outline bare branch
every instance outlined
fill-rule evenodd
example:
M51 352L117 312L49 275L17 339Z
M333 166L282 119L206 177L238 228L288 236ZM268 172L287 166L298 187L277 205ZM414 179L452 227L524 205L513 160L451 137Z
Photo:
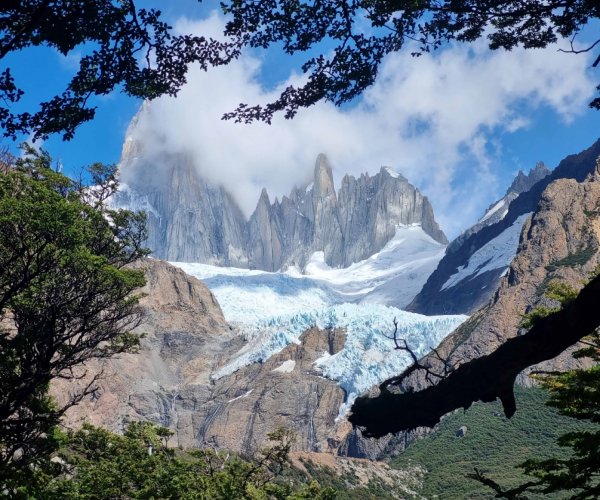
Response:
M574 45L574 41L575 37L574 35L573 37L570 41L570 47L572 47L568 50L560 49L558 49L559 52L577 54L586 53L592 50L596 45L600 44L600 39L596 40L594 43L587 47L583 49L576 49ZM593 66L597 65L595 63Z
M438 379L444 379L454 368L450 363L448 359L443 358L435 348L430 349L435 353L437 359L443 364L444 368L443 374L432 371L430 366L427 366L419 362L419 358L415 352L410 348L406 339L400 339L397 337L398 329L398 323L395 317L393 321L394 329L392 336L382 333L383 336L394 341L395 349L404 351L408 353L412 360L411 366L402 374L398 377L395 377L384 382L380 387L381 390L386 390L389 385L400 383L410 375L416 371L424 371L426 380L433 384L433 378Z

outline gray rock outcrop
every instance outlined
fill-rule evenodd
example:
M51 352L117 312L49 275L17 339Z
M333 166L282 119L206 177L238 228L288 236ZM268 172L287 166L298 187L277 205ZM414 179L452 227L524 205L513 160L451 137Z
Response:
M273 249L263 261L256 259L257 253L249 255L250 266L268 270L276 270L287 265L296 265L302 268L314 252L322 251L326 262L333 267L344 267L366 258L380 250L395 234L397 226L419 224L434 239L443 244L447 243L447 239L435 221L432 208L428 200L403 177L384 167L374 176L363 174L358 179L348 175L343 178L340 190L336 192L331 167L325 155L319 155L316 161L313 182L303 188L295 188L289 197L285 196L269 207L266 192L262 193L258 206L250 220L250 239L255 241L257 233L270 237L271 242L263 238L258 246L255 242L250 248Z
M497 210L489 217L466 231L448 245L445 255L429 278L421 291L408 306L408 310L428 315L443 314L470 314L490 302L518 248L520 230L526 219L526 215L535 211L543 192L550 183L560 179L574 179L581 182L594 170L596 158L600 155L600 139L588 149L576 155L571 155L566 158L549 174L544 164L539 164L527 175L519 173L509 189L505 197L491 207L498 205ZM512 246L512 252L506 250L508 243ZM496 266L492 265L498 256Z
M123 431L128 421L151 421L170 428L175 432L170 445L189 447L213 446L231 450L252 453L266 444L268 434L283 426L295 430L298 436L294 449L304 451L331 451L337 447L350 428L347 422L335 422L346 395L336 382L325 378L313 368L315 360L327 353L334 355L344 347L345 335L342 330L321 330L314 328L302 334L299 344L293 343L263 362L251 364L223 377L215 378L215 372L234 357L245 342L225 321L217 301L203 283L164 261L150 259L137 264L146 272L147 282L141 302L145 321L137 330L144 335L139 352L86 364L84 379L77 381L56 380L51 391L59 401L66 401L71 393L86 385L94 374L104 371L95 391L66 413L65 425L76 428L86 421L116 431Z
M222 187L213 185L198 176L192 162L184 154L141 161L138 157L130 158L127 167L145 173L136 178L136 185L127 185L117 194L114 202L117 206L146 211L148 233L147 246L152 249L155 256L171 261L186 261L210 263L216 265L246 267L248 263L246 253L248 225L243 214L229 193ZM140 168L140 161L146 171Z
M457 438L462 438L466 436L468 432L468 430L467 426L462 426L458 428L455 434Z
M303 268L313 252L323 252L326 263L333 267L346 267L381 250L394 235L399 225L419 224L435 241L446 244L447 240L434 219L433 210L428 200L402 176L385 167L375 176L361 175L358 179L345 175L340 190L336 192L332 170L325 155L319 155L316 161L312 183L292 190L291 195L272 201L264 188L248 222L225 187L213 185L201 177L191 158L183 154L150 159L130 140L124 148L121 170L127 182L113 200L116 206L146 211L148 215L148 246L156 257L170 261L196 262L274 271L293 265Z

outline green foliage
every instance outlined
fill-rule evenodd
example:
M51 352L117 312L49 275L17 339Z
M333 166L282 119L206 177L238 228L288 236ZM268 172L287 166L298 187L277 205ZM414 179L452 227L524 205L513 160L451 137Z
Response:
M587 421L592 424L589 429L567 432L558 439L558 444L571 450L569 454L562 453L552 458L545 460L534 459L526 461L523 465L524 472L540 480L537 488L545 493L568 490L573 492L572 498L583 499L595 499L600 497L600 364L586 370L574 370L563 373L550 374L541 380L550 393L548 405L557 409L561 414L577 420ZM597 364L600 360L600 337L597 331L594 335L584 340L584 348L575 353L577 357L591 357Z
M564 258L557 261L553 262L546 266L546 270L550 272L554 271L561 267L574 267L579 265L583 265L589 261L597 252L597 248L593 245L589 245L589 246L581 249L573 254L571 254Z
M98 0L49 2L44 0L4 0L0 5L0 60L29 47L47 46L66 56L76 50L84 53L77 71L62 93L40 104L39 109L15 114L14 109L25 93L8 66L0 74L0 123L6 136L34 133L35 138L58 132L69 140L78 125L93 118L96 111L89 98L108 94L118 89L131 96L152 99L163 94L176 95L185 82L188 66L195 63L204 69L229 63L246 47L280 46L288 54L320 49L325 41L328 53L310 57L301 67L308 77L301 87L288 86L275 101L264 106L242 105L224 117L247 122L258 119L270 122L275 113L284 112L287 119L293 117L299 109L326 100L340 105L356 97L374 82L381 63L387 54L401 51L409 41L411 54L417 56L434 50L451 41L471 43L486 38L491 49L543 48L563 37L572 37L600 16L598 3L591 0L571 0L566 8L563 0L497 0L483 3L479 0L457 0L398 2L387 0L360 0L345 2L338 0L257 2L253 0L233 0L222 2L221 6L229 20L226 26L227 41L221 42L201 36L175 34L156 9L136 9L134 0ZM600 97L590 104L600 109Z
M55 378L71 379L79 376L76 369L92 358L104 358L135 348L138 338L130 332L140 321L135 291L145 283L144 273L124 267L147 253L141 245L146 236L143 215L107 209L105 199L116 189L115 168L95 165L93 175L99 186L89 189L50 169L51 159L47 153L26 149L26 156L0 175L0 490L17 488L23 474L30 475L32 469L26 463L40 468L57 444L55 427L65 409L79 401L91 386L74 395L62 408L53 403L48 396L49 382Z
M550 282L546 290L545 296L552 299L556 300L560 303L561 307L565 307L573 302L577 297L578 291L568 284L557 280L555 280Z
M24 92L7 66L0 75L0 123L6 136L34 133L36 139L54 133L62 133L65 139L72 138L76 126L95 117L95 109L89 98L96 95L106 95L117 89L131 96L151 99L164 94L175 95L186 81L187 66L193 62L204 68L229 62L238 52L233 46L200 36L174 34L172 28L161 19L160 11L153 9L137 9L133 0L97 0L49 2L45 0L3 0L0 4L0 61L14 52L37 46L51 47L64 56L78 50L83 53L77 71L63 92L41 104L35 112L14 113L14 104L21 100Z
M310 58L301 67L308 74L305 84L299 87L288 86L279 98L265 106L240 105L237 110L225 116L246 122L257 120L270 121L275 113L284 112L286 118L292 118L299 108L310 106L323 99L340 105L356 97L375 81L381 63L387 54L402 50L408 42L411 53L416 56L432 51L452 41L468 43L487 38L490 49L510 49L519 46L530 49L546 47L561 38L574 36L589 23L600 17L599 3L591 0L574 0L567 3L561 0L497 0L483 2L479 0L404 1L380 0L360 0L345 2L339 0L257 2L253 0L230 0L223 2L225 12L231 17L225 31L239 43L256 47L281 45L286 53L292 54L320 48L323 41L327 41L327 53ZM590 104L600 109L600 97Z
M334 491L330 488L322 488L315 481L294 487L288 482L282 482L281 477L294 435L287 430L279 430L270 435L272 445L264 449L253 459L245 459L232 454L210 450L179 451L167 446L171 432L164 428L148 423L130 423L123 436L87 424L79 431L70 433L66 446L60 453L63 472L60 477L49 482L44 491L44 497L51 499L96 499L117 498L140 499L156 498L167 499L246 499L251 500L278 499L301 500L334 500Z
M404 492L386 483L382 480L372 479L364 485L359 485L356 477L351 475L341 476L335 471L328 467L316 464L310 460L305 460L303 464L309 475L316 483L335 491L335 500L367 500L365 499L389 500L403 497Z
M478 481L489 486L498 493L498 498L517 499L524 500L542 495L546 497L551 495L566 496L573 499L596 499L600 497L600 364L600 334L596 330L593 334L581 340L583 347L573 354L577 358L588 357L596 363L591 369L577 369L562 373L558 372L539 374L536 377L549 392L550 397L546 405L553 407L563 416L570 417L573 424L578 423L579 427L574 428L558 437L556 443L564 449L555 451L550 457L534 456L520 464L521 469L534 480L521 481L517 496L514 489L504 481L500 482L486 475L476 474ZM572 300L573 291L557 286L552 290L566 301Z
M533 309L529 312L523 315L520 325L521 328L531 328L535 323L541 319L546 317L560 310L560 307L552 307L540 306Z
M556 307L539 306L524 314L520 324L521 328L529 329L539 320L557 312L574 301L578 295L578 291L568 284L557 280L552 280L545 284L544 296L559 302L560 306Z
M516 486L526 481L527 477L517 466L527 458L548 458L565 452L557 442L558 437L566 431L589 431L589 425L571 419L546 406L547 392L537 388L528 389L517 387L516 392L518 410L510 420L504 417L501 404L497 402L489 404L477 403L465 411L457 411L445 417L433 433L417 441L398 457L392 460L392 466L400 468L412 464L419 464L427 468L422 493L428 499L458 500L494 498L494 493L482 484L464 477L476 468L483 470L487 476L508 487ZM460 438L456 436L457 429L463 425L468 427L467 436ZM561 494L550 494L542 498L563 498Z

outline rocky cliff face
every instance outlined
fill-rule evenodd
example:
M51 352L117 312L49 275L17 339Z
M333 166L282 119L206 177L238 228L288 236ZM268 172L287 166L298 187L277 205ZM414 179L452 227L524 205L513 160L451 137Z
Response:
M247 222L225 187L211 185L199 175L191 159L183 155L149 159L130 140L125 145L121 169L129 181L113 201L118 206L147 211L148 215L148 244L156 257L171 261L196 262L274 271L292 265L303 267L314 252L323 251L326 263L333 267L344 267L366 258L380 250L394 235L398 225L418 224L435 240L446 245L447 239L435 221L430 202L403 177L386 168L373 176L363 175L357 179L351 176L344 177L340 191L336 193L331 167L323 154L317 157L312 184L291 190L291 195L270 202L267 191L263 190L255 210Z
M201 282L165 262L151 259L139 264L145 270L148 283L143 291L147 294L141 301L145 320L139 331L145 333L139 353L125 355L103 362L90 363L86 367L88 378L78 383L83 384L96 372L105 371L96 391L67 413L66 425L77 426L85 421L121 432L128 420L144 420L156 422L175 430L172 444L188 447L214 446L237 451L252 452L261 447L266 440L267 434L282 426L294 429L298 435L295 449L305 451L324 451L335 449L348 430L347 424L337 424L336 419L345 396L344 391L333 381L324 378L314 369L314 361L325 353L333 355L342 349L345 339L344 331L311 329L301 336L300 344L292 344L262 363L254 363L226 376L216 379L213 374L243 346L243 340L226 324L220 308L213 295ZM52 391L59 399L67 397L78 385L57 380Z
M244 216L232 197L221 187L212 185L198 176L190 159L183 155L172 156L153 159L151 165L144 160L145 175L140 178L135 186L125 186L116 197L116 205L137 210L145 210L148 215L148 237L147 244L154 252L156 256L173 261L197 261L219 265L245 267L247 263L246 251L247 239L247 224ZM139 157L129 158L129 168L137 169Z
M250 265L260 269L275 270L287 265L297 265L302 268L312 253L322 250L327 264L333 267L344 267L364 259L380 250L395 235L397 226L416 224L421 225L426 233L440 243L447 243L445 236L435 221L432 208L428 200L403 177L385 167L375 176L363 175L358 179L347 175L343 178L340 190L336 192L331 168L325 156L320 154L315 164L314 181L302 189L294 189L289 197L285 197L268 208L268 200L264 191L251 220L250 234L256 234L257 230L272 240L263 239L260 248L272 248L274 259L261 261L254 256L249 257Z
M549 174L545 166L539 164L527 175L520 172L507 192L506 196L491 206L479 223L466 231L447 246L446 254L419 294L406 309L424 314L470 314L486 304L492 298L517 251L521 229L527 218L536 208L546 187L551 183L560 179L573 179L581 182L594 170L596 158L600 155L600 140L580 154L568 156Z
M475 313L471 318L445 339L438 351L444 357L450 357L451 364L464 362L491 352L507 339L520 334L519 324L523 315L538 305L555 306L559 304L544 296L550 282L555 280L567 283L579 290L600 262L600 159L591 174L582 182L572 179L559 179L552 182L543 190L533 214L524 222L516 255L489 304ZM532 369L561 370L577 366L578 361L573 359L569 352L565 352L557 358ZM407 383L420 388L427 384L422 375L418 374ZM524 373L520 378L521 383L531 383ZM428 361L437 367L438 363L431 355Z
M86 369L89 375L103 371L103 376L96 391L67 414L67 423L72 426L86 421L115 430L122 430L127 420L151 420L174 426L178 415L172 411L180 400L179 393L193 387L197 389L198 394L207 393L210 385L210 374L222 364L224 353L239 348L239 342L225 321L219 305L213 295L199 280L189 277L182 271L162 261L149 259L137 265L145 270L147 286L141 291L146 294L140 301L145 319L137 331L144 334L139 353L125 354L107 361L89 363ZM77 386L58 381L52 389L59 399Z

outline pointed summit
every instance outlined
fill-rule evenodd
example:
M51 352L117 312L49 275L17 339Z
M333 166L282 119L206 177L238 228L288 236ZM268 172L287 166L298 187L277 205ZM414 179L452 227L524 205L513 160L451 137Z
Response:
M263 187L261 191L261 192L258 204L267 204L269 207L270 205L270 201L268 193L266 188Z
M403 181L408 182L406 178L401 174L396 171L391 167L387 166L382 166L380 170L380 174L384 177L386 176Z
M325 197L333 195L335 198L335 190L333 180L332 170L326 155L322 154L319 154L316 160L314 174L314 186L313 190L314 196L321 197Z
M506 194L513 193L518 194L530 190L532 186L545 177L550 173L550 170L546 167L544 163L539 161L533 169L532 168L526 176L520 169L508 190Z

